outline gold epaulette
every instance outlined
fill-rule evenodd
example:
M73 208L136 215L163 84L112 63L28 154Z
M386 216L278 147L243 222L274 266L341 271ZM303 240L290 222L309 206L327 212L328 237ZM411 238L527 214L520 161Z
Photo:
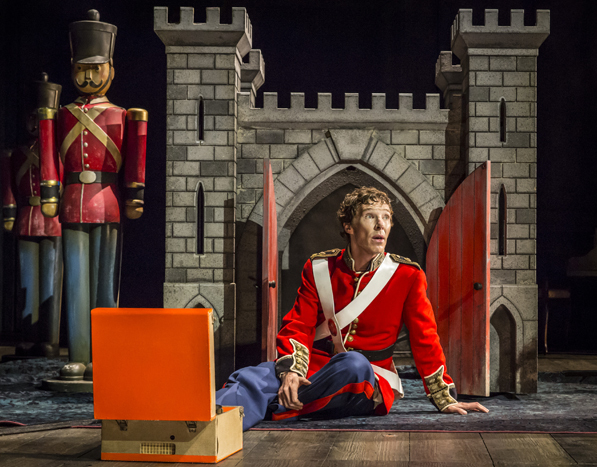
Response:
M391 259L396 262L413 266L421 270L421 268L419 264L413 261L408 258L395 254L390 254Z
M321 258L325 258L338 256L341 252L342 250L337 248L335 249L328 250L318 253L314 254L309 258L312 260Z

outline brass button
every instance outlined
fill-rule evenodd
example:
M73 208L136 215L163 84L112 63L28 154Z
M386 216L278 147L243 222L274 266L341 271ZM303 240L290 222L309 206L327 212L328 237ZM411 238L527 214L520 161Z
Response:
M89 164L85 164L85 166L84 164L85 168L89 168Z
M89 154L85 153L82 155L86 158L89 156L87 155Z
M89 110L90 109L84 108L84 112L87 113Z
M349 336L347 340L348 342L352 342L354 340L353 336Z
M357 324L353 323L352 325L352 329L355 329L359 326Z
M354 282L358 282L359 278L357 277L355 277L354 280Z
M84 144L84 147L88 147L88 143L86 141Z
M359 320L360 319L356 318L353 320L353 324L354 322L355 324L359 322Z
M88 135L88 131L86 129L83 133L84 135Z
M356 334L356 330L351 330L350 333L351 335L355 335Z
M347 347L346 351L347 350L348 351L352 351L355 349L351 347Z

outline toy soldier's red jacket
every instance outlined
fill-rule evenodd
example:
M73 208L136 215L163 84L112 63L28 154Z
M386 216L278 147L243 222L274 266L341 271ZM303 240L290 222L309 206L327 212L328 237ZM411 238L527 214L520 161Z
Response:
M59 180L64 187L60 208L60 222L65 223L120 223L120 215L117 173L124 162L125 168L124 179L127 187L143 187L145 180L145 152L147 124L146 119L141 120L129 111L110 103L106 97L83 96L77 99L74 103L58 109L55 135L60 157L64 165L64 176ZM57 180L55 169L58 157L47 149L43 140L41 153L42 175L44 180ZM40 127L40 138L51 138L41 122Z
M391 255L392 260L401 264L381 291L356 319L342 330L347 351L355 350L372 351L393 347L403 323L410 332L411 347L416 366L423 379L426 393L439 410L456 403L454 383L445 371L446 360L440 343L433 311L426 294L426 276L417 264L397 255ZM331 250L313 256L305 265L302 274L302 282L293 308L284 318L277 340L278 359L276 363L276 372L294 371L307 378L324 366L330 359L332 355L313 347L316 327L326 321L323 312L314 278L312 261L317 258L327 257L336 314L349 304L368 285L386 255L382 253L372 261L367 272L359 273L354 271L352 259L348 250ZM383 402L377 406L376 413L382 415L388 413L396 396L385 377L376 375ZM374 365L395 372L392 356L388 356L380 361L370 361ZM366 388L372 393L374 388Z
M56 218L47 218L41 213L40 198L40 178L38 145L37 141L31 146L21 146L10 152L6 152L2 158L3 205L5 209L9 208L18 209L13 230L14 234L18 236L52 236L57 237L62 235L60 221ZM62 165L60 162L58 169L61 174Z

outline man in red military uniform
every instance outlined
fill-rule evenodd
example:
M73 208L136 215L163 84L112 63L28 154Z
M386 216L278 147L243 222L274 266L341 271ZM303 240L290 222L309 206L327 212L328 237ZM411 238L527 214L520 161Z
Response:
M403 398L403 390L392 360L393 347L403 323L409 329L412 353L430 401L442 412L466 414L468 410L488 412L478 403L459 403L453 382L446 370L446 361L440 344L433 312L426 294L426 278L420 267L406 258L384 252L392 222L392 211L390 201L386 194L373 188L359 188L346 196L338 212L343 234L350 242L345 250L332 250L312 256L303 269L302 282L293 309L285 316L278 338L278 360L234 372L224 387L217 392L216 401L222 405L243 405L245 409L245 430L267 416L277 420L306 415L329 418L371 414L383 415L388 413L396 397Z
M60 220L63 225L65 268L65 299L68 317L69 363L61 370L61 378L68 380L92 379L90 330L90 310L96 307L117 307L120 265L120 196L118 186L118 173L124 165L125 201L126 217L133 219L140 217L143 211L143 200L147 122L147 112L142 109L124 109L111 103L105 95L115 77L112 59L117 28L111 24L99 21L99 12L90 9L88 20L70 23L70 37L72 57L72 78L80 96L75 102L60 109L55 116L47 111L40 119L40 138L42 179L42 212L49 217L58 215L58 186L64 185L60 207ZM64 176L60 177L58 172L59 158L64 163Z
M4 230L13 232L18 237L18 255L19 261L18 286L21 291L17 298L18 322L23 339L16 347L16 355L54 357L59 356L59 340L62 282L62 249L61 226L58 218L47 218L42 215L40 199L40 183L37 108L58 109L61 90L61 85L49 82L47 74L43 73L41 81L34 81L30 91L31 102L26 124L29 141L11 151L7 151L2 159ZM62 172L61 163L57 171Z

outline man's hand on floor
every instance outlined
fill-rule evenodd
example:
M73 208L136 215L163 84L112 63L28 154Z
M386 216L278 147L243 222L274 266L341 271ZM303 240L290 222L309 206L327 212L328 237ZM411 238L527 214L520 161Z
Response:
M289 371L282 376L281 383L278 393L279 403L287 409L292 410L298 410L302 409L303 405L298 398L298 388L303 385L310 385L311 383L309 380L291 371Z
M456 404L449 406L444 409L443 413L455 413L463 415L467 415L467 411L474 411L487 413L489 410L479 403L475 402L469 403L460 402Z

